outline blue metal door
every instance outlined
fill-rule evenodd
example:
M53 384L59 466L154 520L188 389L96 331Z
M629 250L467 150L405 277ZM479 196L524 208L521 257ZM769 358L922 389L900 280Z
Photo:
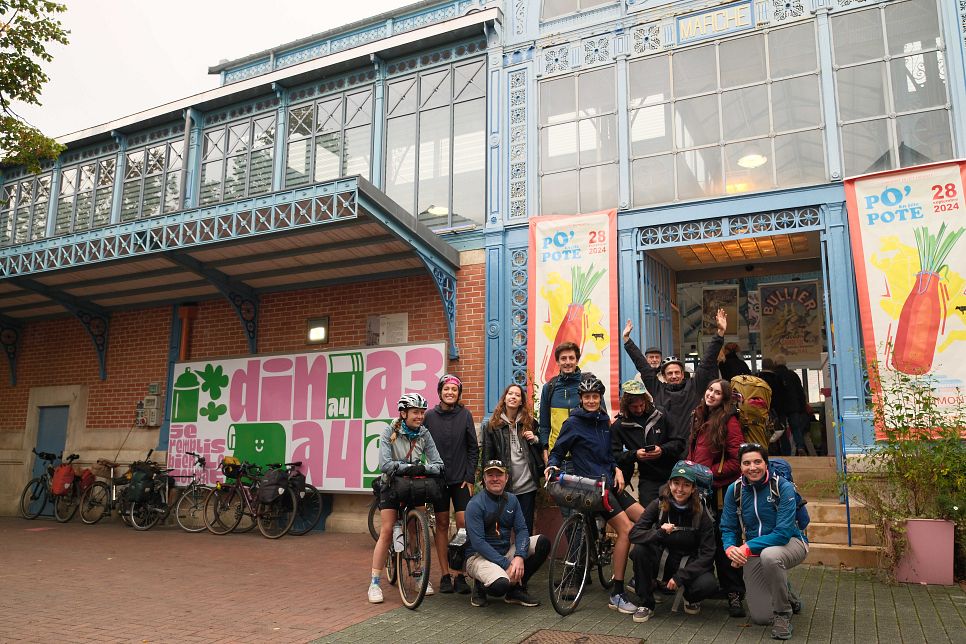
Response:
M36 452L48 452L56 454L61 454L65 448L67 432L68 406L59 406L55 407L40 407L36 448ZM37 478L43 474L43 462L35 457L32 476Z
M641 303L642 307L641 328L641 350L654 346L659 347L665 355L677 353L673 347L672 304L675 298L675 278L670 268L651 254L644 252L642 256L641 269Z

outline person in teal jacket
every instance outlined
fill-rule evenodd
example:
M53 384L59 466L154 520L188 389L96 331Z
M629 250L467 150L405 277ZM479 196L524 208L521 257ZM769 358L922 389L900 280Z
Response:
M803 561L808 553L807 541L798 527L796 516L797 504L794 485L778 477L778 498L776 499L770 479L767 450L759 444L742 444L739 454L742 477L726 489L720 525L724 550L733 567L742 568L750 617L757 624L772 624L772 638L785 640L790 639L792 632L791 618L794 598L788 585L787 571ZM740 515L736 495L736 489L740 498Z

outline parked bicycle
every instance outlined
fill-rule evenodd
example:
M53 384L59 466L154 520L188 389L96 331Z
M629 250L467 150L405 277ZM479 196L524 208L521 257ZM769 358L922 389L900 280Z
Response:
M32 453L45 462L44 470L41 476L31 479L23 489L20 499L20 510L23 517L27 519L34 519L44 511L48 502L53 502L54 517L61 522L69 521L77 510L79 497L76 484L71 484L67 494L54 495L52 485L55 469L53 464L58 460L62 460L62 455L57 455L32 449ZM68 466L80 456L72 454L61 463Z
M390 583L397 583L402 602L408 608L415 610L424 599L429 581L432 543L430 528L430 521L425 502L425 490L421 495L414 489L427 478L398 476L393 479L393 485L402 485L410 488L409 493L400 491L398 497L401 501L402 508L397 515L397 521L393 531L393 538L388 556L387 575ZM415 503L407 502L402 500L416 495L424 502Z
M288 483L298 499L294 520L288 534L295 536L303 536L316 527L321 518L323 509L321 493L313 486L307 483L305 475L300 471L302 461L285 464L288 474ZM283 464L275 464L268 467L281 467Z
M600 513L606 507L606 482L604 478L592 479L570 475L550 475L545 485L559 505L577 510L567 518L557 532L550 555L549 569L549 586L551 602L557 613L563 616L575 612L590 578L590 567L596 567L598 578L603 588L610 589L613 585L613 551L616 540L614 536L606 531L606 523Z
M158 522L167 517L170 511L169 492L173 485L173 479L169 474L172 470L150 460L151 450L145 460L132 464L132 477L124 492L126 499L130 502L129 511L130 523L136 530L145 531L154 527Z
M132 471L128 466L124 475L116 475L117 470L122 465L106 459L98 459L94 468L95 473L99 478L108 481L97 480L82 496L80 502L80 518L86 524L95 524L105 516L110 515L115 509L126 525L130 525L129 505L123 497L123 488L130 482Z
M175 507L175 518L178 525L187 532L200 532L206 530L204 509L208 496L214 487L204 484L201 475L206 467L206 460L204 456L189 451L184 453L195 458L194 466L195 470L191 475L177 476L173 478L191 478L187 486L176 488L180 494Z
M276 500L270 503L263 503L258 500L258 487L262 478L260 467L247 461L242 463L230 462L227 458L219 465L227 480L216 485L214 490L209 494L205 504L205 521L207 529L214 534L221 535L229 533L237 527L245 516L252 518L264 537L274 539L283 536L289 531L294 520L298 501L293 490L286 485ZM285 510L285 504L290 504L291 510Z
M381 526L381 518L378 507L378 497L374 496L369 506L367 523L369 532L374 541L378 541L379 533ZM436 527L436 521L434 508L432 503L426 503L425 508L430 526L431 532L435 535ZM448 531L448 539L452 539L457 530L454 516L451 520Z

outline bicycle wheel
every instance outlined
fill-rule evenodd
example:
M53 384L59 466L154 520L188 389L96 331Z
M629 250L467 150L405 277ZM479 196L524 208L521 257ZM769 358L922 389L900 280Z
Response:
M89 488L84 493L81 498L80 505L80 514L82 522L89 525L94 524L101 520L107 512L110 505L110 488L105 482L97 481Z
M321 493L314 486L307 484L304 489L303 494L298 500L298 507L292 527L288 533L295 536L300 536L304 535L316 527L321 518L323 508Z
M548 569L549 573L549 594L555 611L562 616L570 614L576 609L586 584L589 561L589 542L586 523L582 514L573 514L563 524L556 535L550 557Z
M160 519L162 514L161 508L154 502L150 500L131 502L129 514L131 524L137 531L145 531L150 529L156 525Z
M242 500L234 486L217 488L210 493L206 499L204 515L206 527L212 533L218 535L227 534L233 530L241 520L242 514Z
M20 499L20 510L23 517L27 519L34 519L40 515L47 503L48 497L46 488L41 478L34 478L29 481L23 490Z
M369 506L368 519L368 526L369 532L374 541L378 541L380 529L381 529L381 514L378 505L378 497L374 497Z
M431 548L429 524L425 511L421 509L411 509L406 515L403 529L404 533L404 547L402 552L397 553L398 585L403 604L408 608L414 610L418 607L424 598L429 580L431 557Z
M396 563L396 554L392 548L392 544L390 544L390 548L388 552L386 567L388 584L395 585L397 581L398 573L398 569Z
M294 491L290 487L286 487L284 493L277 499L270 503L259 503L256 510L256 522L259 530L265 538L276 539L288 533L294 522L298 506L298 499Z
M76 484L72 484L67 494L56 496L54 503L54 514L55 518L58 522L65 523L71 520L77 512L79 505L78 493Z
M605 524L603 533L597 535L595 539L596 547L596 556L595 556L598 578L603 588L609 591L613 586L614 573L613 556L613 551L615 543L614 537L606 532L607 528Z
M175 516L177 524L184 530L191 533L200 532L206 530L205 517L205 503L212 489L201 485L190 485L184 492L177 502Z

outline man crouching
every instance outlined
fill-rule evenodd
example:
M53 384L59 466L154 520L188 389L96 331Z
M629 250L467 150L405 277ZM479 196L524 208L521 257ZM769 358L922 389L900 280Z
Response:
M484 464L483 474L485 493L472 496L465 513L468 542L466 549L466 573L475 580L471 601L472 606L481 607L487 605L487 596L504 597L504 602L532 607L540 604L527 593L527 582L546 560L550 549L549 539L541 535L530 537L519 502L513 494L504 492L508 479L506 467L502 461L492 460Z

